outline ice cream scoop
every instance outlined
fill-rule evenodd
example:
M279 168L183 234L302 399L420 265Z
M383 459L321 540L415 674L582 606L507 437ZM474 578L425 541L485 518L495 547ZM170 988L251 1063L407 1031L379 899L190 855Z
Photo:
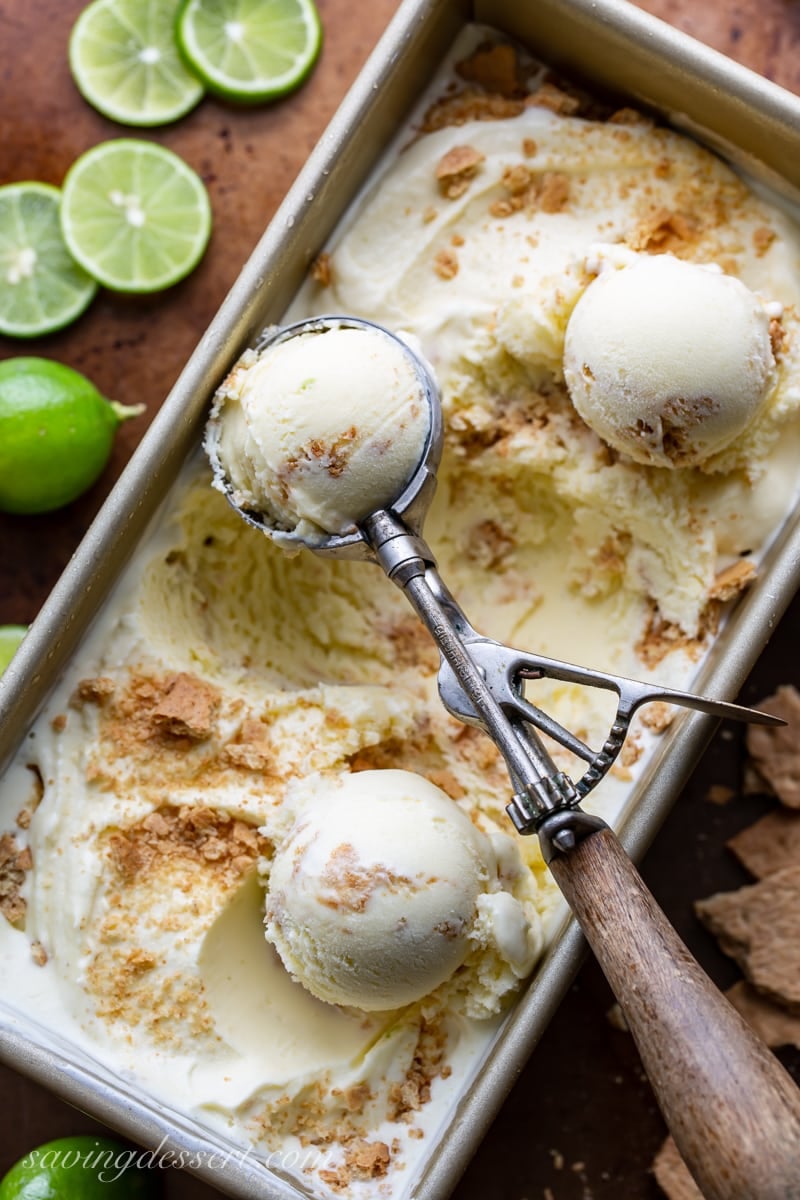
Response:
M430 412L419 371L396 337L379 328L338 322L314 326L290 340L269 340L261 352L250 352L241 359L217 393L209 435L236 504L249 511L267 515L276 528L311 541L327 534L344 534L360 519L399 496L418 466L430 431Z
M563 361L565 378L573 404L584 421L610 446L640 463L670 468L696 466L727 446L749 425L771 388L775 364L769 333L770 314L763 301L738 279L712 266L703 266L666 255L641 256L629 265L603 270L589 285L574 308L567 326Z
M497 885L498 870L491 842L444 792L421 776L409 771L389 769L359 772L333 781L320 780L301 808L294 829L275 855L270 871L266 910L266 936L275 946L288 972L320 999L369 1011L393 1009L421 998L449 978L464 961L489 910L478 901ZM515 898L507 895L519 928L525 958L527 922ZM504 906L496 906L508 924Z

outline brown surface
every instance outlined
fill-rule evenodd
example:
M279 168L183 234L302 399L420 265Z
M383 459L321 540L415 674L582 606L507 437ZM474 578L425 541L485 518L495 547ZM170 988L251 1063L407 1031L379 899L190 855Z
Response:
M111 466L91 492L62 513L46 518L0 519L0 623L32 619L316 139L397 5L395 0L376 0L356 6L344 0L319 0L327 40L319 69L301 93L272 109L235 111L208 100L172 129L146 134L182 153L207 179L215 215L215 234L204 264L189 280L161 298L145 302L100 296L82 321L63 334L27 344L0 340L0 358L28 352L56 357L89 373L106 393L123 402L145 401L149 413L121 429ZM629 1035L611 1027L604 1016L613 1000L595 965L587 963L456 1191L456 1200L654 1200L660 1194L648 1168L665 1132ZM0 92L0 182L33 178L59 183L72 158L96 141L126 132L86 108L75 92L66 68L65 49L69 27L82 6L77 0L0 0L3 58ZM720 807L702 802L711 784L738 785L742 750L740 734L726 730L717 738L645 863L645 877L682 935L723 987L735 982L736 971L693 917L691 900L748 881L723 847L723 841L765 811L765 801L755 796ZM796 0L644 0L641 5L800 94L800 3ZM52 1137L101 1127L9 1070L0 1071L3 1120L0 1127L0 1172L32 1145ZM775 636L744 696L750 703L791 678L786 665L796 660L792 630L800 618L799 604ZM212 1200L214 1191L176 1171L165 1173L166 1200Z

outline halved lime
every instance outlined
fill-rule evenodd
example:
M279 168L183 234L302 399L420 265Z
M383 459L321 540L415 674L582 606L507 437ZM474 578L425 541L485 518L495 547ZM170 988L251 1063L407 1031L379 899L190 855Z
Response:
M49 333L67 325L84 311L97 291L97 284L71 257L63 238L59 221L60 192L57 188L39 182L20 182L0 187L0 333L14 337L27 338Z
M120 123L138 126L155 126L176 120L196 105L205 91L200 81L186 69L175 43L174 28L180 0L95 0L81 14L72 30L69 45L69 62L73 77L84 98L102 114Z
M206 189L197 174L178 156L158 144L134 139L118 139L98 144L77 159L64 179L60 219L64 238L71 253L86 270L108 288L122 292L143 293L161 290L178 282L195 267L204 253L211 231L211 209Z
M0 626L0 675L4 671L11 661L27 630L27 626L13 625Z
M322 40L321 24L313 0L185 0L176 26L178 44L189 66L211 91L230 99L243 102L254 102L280 97L296 87L307 77L319 53Z

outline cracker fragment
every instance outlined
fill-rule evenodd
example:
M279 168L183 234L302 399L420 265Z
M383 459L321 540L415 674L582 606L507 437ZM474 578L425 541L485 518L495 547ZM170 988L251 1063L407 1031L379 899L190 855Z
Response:
M800 812L779 807L735 835L726 844L748 871L759 880L800 862Z
M484 154L471 145L456 145L445 153L436 166L435 174L441 194L448 199L456 199L466 191L485 158Z
M709 597L724 603L730 601L748 587L756 579L757 571L755 563L749 559L742 558L736 561L718 573L715 578L709 591Z
M196 741L209 737L213 729L213 720L220 702L220 693L213 686L188 673L180 673L174 677L165 695L152 712L154 724L163 732L179 737L186 737Z
M760 703L759 708L786 721L786 726L774 727L755 725L748 726L746 738L747 749L759 772L767 781L783 804L790 808L800 809L800 692L790 684L778 688L777 692Z
M456 73L468 82L476 84L488 92L508 98L518 96L522 91L518 58L514 47L508 44L498 44L479 47L473 54L456 65Z
M758 883L730 892L717 894L696 903L695 910L702 921L717 938L723 951L735 959L748 979L758 990L778 1003L800 1013L800 864L776 872Z
M663 1144L653 1163L653 1173L660 1188L670 1200L703 1200L703 1196L685 1164L673 1139L669 1136Z
M741 980L728 989L725 995L756 1034L768 1047L775 1048L790 1045L800 1048L800 1015L795 1014L767 999L745 980Z

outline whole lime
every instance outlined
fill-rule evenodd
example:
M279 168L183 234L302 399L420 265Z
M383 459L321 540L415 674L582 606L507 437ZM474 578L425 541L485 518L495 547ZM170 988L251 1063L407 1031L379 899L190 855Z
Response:
M17 357L0 362L0 511L21 514L43 513L62 507L83 493L99 476L110 457L115 431L121 421L142 411L142 406L127 408L106 400L88 379L75 370L53 360L34 357Z
M27 630L27 626L15 625L0 626L0 674L2 674L12 659Z
M57 1139L46 1143L30 1151L10 1169L0 1182L0 1200L146 1200L154 1194L149 1173L135 1165L140 1152L129 1148L110 1138L83 1135Z

